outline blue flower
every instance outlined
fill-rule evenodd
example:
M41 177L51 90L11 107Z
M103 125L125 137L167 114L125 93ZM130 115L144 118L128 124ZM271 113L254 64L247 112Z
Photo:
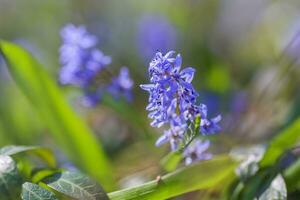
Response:
M218 124L221 120L221 115L219 115L211 119L203 118L201 119L200 128L200 132L204 135L214 134L220 132L221 130L220 126Z
M221 120L221 116L211 119L207 119L207 106L203 104L197 104L197 98L199 95L192 85L192 81L195 73L195 69L191 67L181 69L182 61L180 54L175 55L175 51L170 51L164 55L158 51L149 66L150 84L144 84L139 86L148 92L149 92L149 102L146 108L149 112L148 117L153 120L150 126L159 127L165 125L169 127L164 133L156 142L156 146L159 146L168 142L170 142L171 150L174 151L179 148L180 144L190 143L184 140L191 137L187 133L191 126L195 123L194 121L197 116L200 116L200 134L206 135L216 133L220 131L220 127L217 123Z
M68 84L80 86L85 87L90 84L94 77L107 65L111 63L111 59L109 56L105 56L101 51L96 48L97 41L96 37L88 33L84 26L79 26L77 27L71 24L64 26L61 32L62 43L60 50L60 61L62 66L60 72L59 77L61 84Z
M185 149L183 154L185 159L185 164L188 165L189 165L194 162L202 160L208 160L212 158L212 154L206 152L210 145L210 143L208 140L204 141L197 139L192 143Z
M132 101L132 95L133 81L130 77L129 71L127 67L122 67L120 70L119 76L113 78L111 83L108 87L108 92L114 97L118 99L120 96L124 96L125 97L127 101Z

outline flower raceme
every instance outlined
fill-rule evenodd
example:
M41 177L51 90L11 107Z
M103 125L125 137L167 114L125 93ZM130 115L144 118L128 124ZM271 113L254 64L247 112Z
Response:
M106 91L116 98L125 97L129 102L132 98L131 90L133 86L133 82L130 77L128 69L125 67L121 68L119 76L115 77L111 77L111 82L107 85L100 85L98 82L99 76L107 67L111 62L111 57L105 55L96 47L97 43L97 38L88 32L84 26L76 26L72 24L69 24L62 28L61 32L62 44L60 48L60 62L62 66L59 75L59 82L64 85L68 84L77 86L82 88L84 95L82 99L82 103L87 106L95 106L99 102L104 91Z
M159 146L169 141L172 151L177 150L186 144L191 143L194 138L200 134L205 135L213 134L219 132L220 130L218 123L221 119L220 115L212 119L208 119L207 109L206 105L197 103L197 99L199 95L192 85L192 81L195 73L195 69L191 67L181 69L182 62L182 58L179 53L175 56L175 51L170 51L164 55L158 51L149 66L150 84L146 84L140 85L141 88L149 92L149 103L146 108L149 112L148 117L152 119L151 125L155 127L160 127L165 124L168 128L161 137L158 138L156 145ZM190 157L189 155L197 156L191 160L193 161L206 159L210 156L204 156L204 151L208 148L209 144L207 141L202 142L197 138L198 142L194 142L189 146L191 147L185 146L185 151L190 153L184 153L186 158ZM200 127L195 127L195 119L200 116ZM203 149L203 155L199 153L199 149ZM198 134L194 132L198 130ZM185 163L189 164L192 162L187 162Z

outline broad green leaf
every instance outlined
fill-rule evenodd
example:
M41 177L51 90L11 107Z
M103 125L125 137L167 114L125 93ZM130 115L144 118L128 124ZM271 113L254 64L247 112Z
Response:
M111 200L140 200L151 199L155 200L160 199L166 199L183 194L189 192L198 190L211 188L222 182L226 178L233 173L234 170L237 165L237 163L227 156L216 156L213 160L203 161L198 163L178 170L174 172L161 177L160 179L146 183L142 185L110 193L108 195ZM231 178L235 178L232 175Z
M291 148L299 141L300 137L300 118L299 118L295 121L288 127L281 132L273 139L272 139L266 152L264 155L263 159L261 160L260 165L261 167L265 167L274 163L286 150Z
M55 195L55 194L48 190L36 184L31 183L27 182L25 183L24 183L22 187L22 191L21 198L24 200L58 200Z
M41 65L25 50L19 46L2 40L0 43L0 49L8 65L9 71L23 93L24 93L40 115L43 121L56 141L65 151L70 158L85 171L102 183L107 189L111 189L113 186L112 171L110 165L104 152L96 138L84 122L76 115L67 102L54 80L50 78Z
M3 200L13 200L18 199L19 196L21 191L22 182L22 178L20 176L15 163L13 159L11 157L7 156L0 155L0 199Z
M286 200L287 198L287 191L285 182L282 176L282 175L279 174L272 182L270 186L258 199L259 200Z
M54 156L50 150L46 148L35 146L16 146L12 145L10 146L6 146L0 149L0 154L3 155L12 156L16 154L23 153L31 153L36 155L46 162L50 167L56 167L56 161Z
M78 172L61 172L63 173L58 173L52 176L45 179L44 182L51 188L70 197L77 198L75 199L94 200L108 200L108 198L106 194L102 188L98 183L86 176Z

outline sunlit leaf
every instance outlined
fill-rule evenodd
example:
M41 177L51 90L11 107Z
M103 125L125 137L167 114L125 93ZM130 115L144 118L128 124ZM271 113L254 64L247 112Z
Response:
M25 183L24 183L22 187L22 191L21 198L24 200L58 200L55 195L55 194L48 190L36 184L31 183L27 182Z
M13 78L16 82L23 93L24 93L40 115L42 120L49 129L54 139L65 151L73 161L85 171L98 180L106 187L110 190L113 186L112 171L106 156L101 146L88 127L74 112L66 101L63 95L53 79L51 79L40 64L25 50L19 46L5 41L0 41L0 49L7 63L10 72Z
M3 155L13 156L13 155L21 153L31 153L36 155L46 162L50 167L55 167L56 165L56 161L54 156L50 150L46 148L35 146L16 146L12 145L10 146L6 146L0 149L0 154Z
M31 180L33 183L37 183L43 179L44 179L49 176L53 175L57 173L59 173L63 171L63 169L49 169L45 168L43 169L33 170L31 176Z
M170 153L161 160L161 164L167 172L170 172L176 169L176 168L182 159L182 153L180 152L175 151Z
M22 179L20 176L15 163L11 157L7 156L0 155L0 199L3 200L13 200L17 199L20 195L22 183Z
M160 199L166 199L183 194L189 192L198 190L211 188L222 182L226 178L228 182L230 178L234 179L234 176L228 176L234 173L233 172L237 164L237 163L227 156L218 156L211 160L203 161L198 163L178 170L174 172L161 177L154 181L149 182L142 185L131 188L126 189L107 194L111 200L140 200L151 199L155 200Z
M108 198L106 194L100 185L93 180L86 176L78 172L61 172L63 173L58 173L52 176L45 179L44 182L51 188L70 197L77 198L75 199L94 200L108 200Z

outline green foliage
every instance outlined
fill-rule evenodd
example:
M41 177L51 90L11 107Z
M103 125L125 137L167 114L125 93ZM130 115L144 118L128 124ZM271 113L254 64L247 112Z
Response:
M155 200L158 199L165 199L169 198L192 191L211 188L219 184L225 179L229 179L235 177L228 175L232 175L234 168L238 165L230 157L226 156L218 156L213 159L208 161L204 161L185 168L180 169L172 173L166 175L155 181L152 181L139 186L111 193L108 194L110 199L115 200L120 200L118 199L127 200L131 200L138 199L136 200L151 199Z
M32 177L22 177L22 168L18 169L14 160L10 156L6 156L26 151L38 151L43 149L38 147L24 146L8 146L1 149L0 162L0 200L14 200L20 197L24 200L33 200L37 199L42 200L55 200L62 195L76 199L99 200L107 200L108 198L101 186L95 181L79 172L72 172L64 171L61 169L47 169L36 170L31 168ZM58 193L54 193L55 190ZM51 190L52 187L54 191Z
M176 169L176 168L182 159L182 152L180 151L175 151L170 153L161 160L161 164L164 168L166 171L170 172Z
M36 155L46 162L50 167L56 167L56 161L54 156L50 150L46 148L35 146L16 146L12 145L10 146L6 146L0 149L0 154L3 155L12 156L21 153L30 153Z
M15 163L13 159L9 156L0 155L0 199L3 200L14 200L18 198L21 190L22 180Z
M72 110L66 101L58 87L56 86L55 81L50 78L44 70L44 69L29 53L19 46L5 41L1 41L0 45L2 53L7 63L12 76L22 91L26 95L49 129L53 137L56 141L65 151L73 161L85 171L103 183L107 189L113 188L112 170L103 150L97 140L86 125Z
M78 172L61 172L63 173L58 173L44 180L45 183L51 188L70 197L77 198L75 199L96 200L108 200L107 194L103 191L102 187L93 180Z
M58 200L55 195L55 194L48 190L36 184L31 183L27 182L22 185L22 191L21 198L24 200Z
M294 146L298 142L300 138L300 133L299 135L300 129L300 118L295 121L288 127L286 128L281 132L273 139L272 139L266 152L263 158L260 163L261 167L265 167L269 165L272 165L283 153Z

